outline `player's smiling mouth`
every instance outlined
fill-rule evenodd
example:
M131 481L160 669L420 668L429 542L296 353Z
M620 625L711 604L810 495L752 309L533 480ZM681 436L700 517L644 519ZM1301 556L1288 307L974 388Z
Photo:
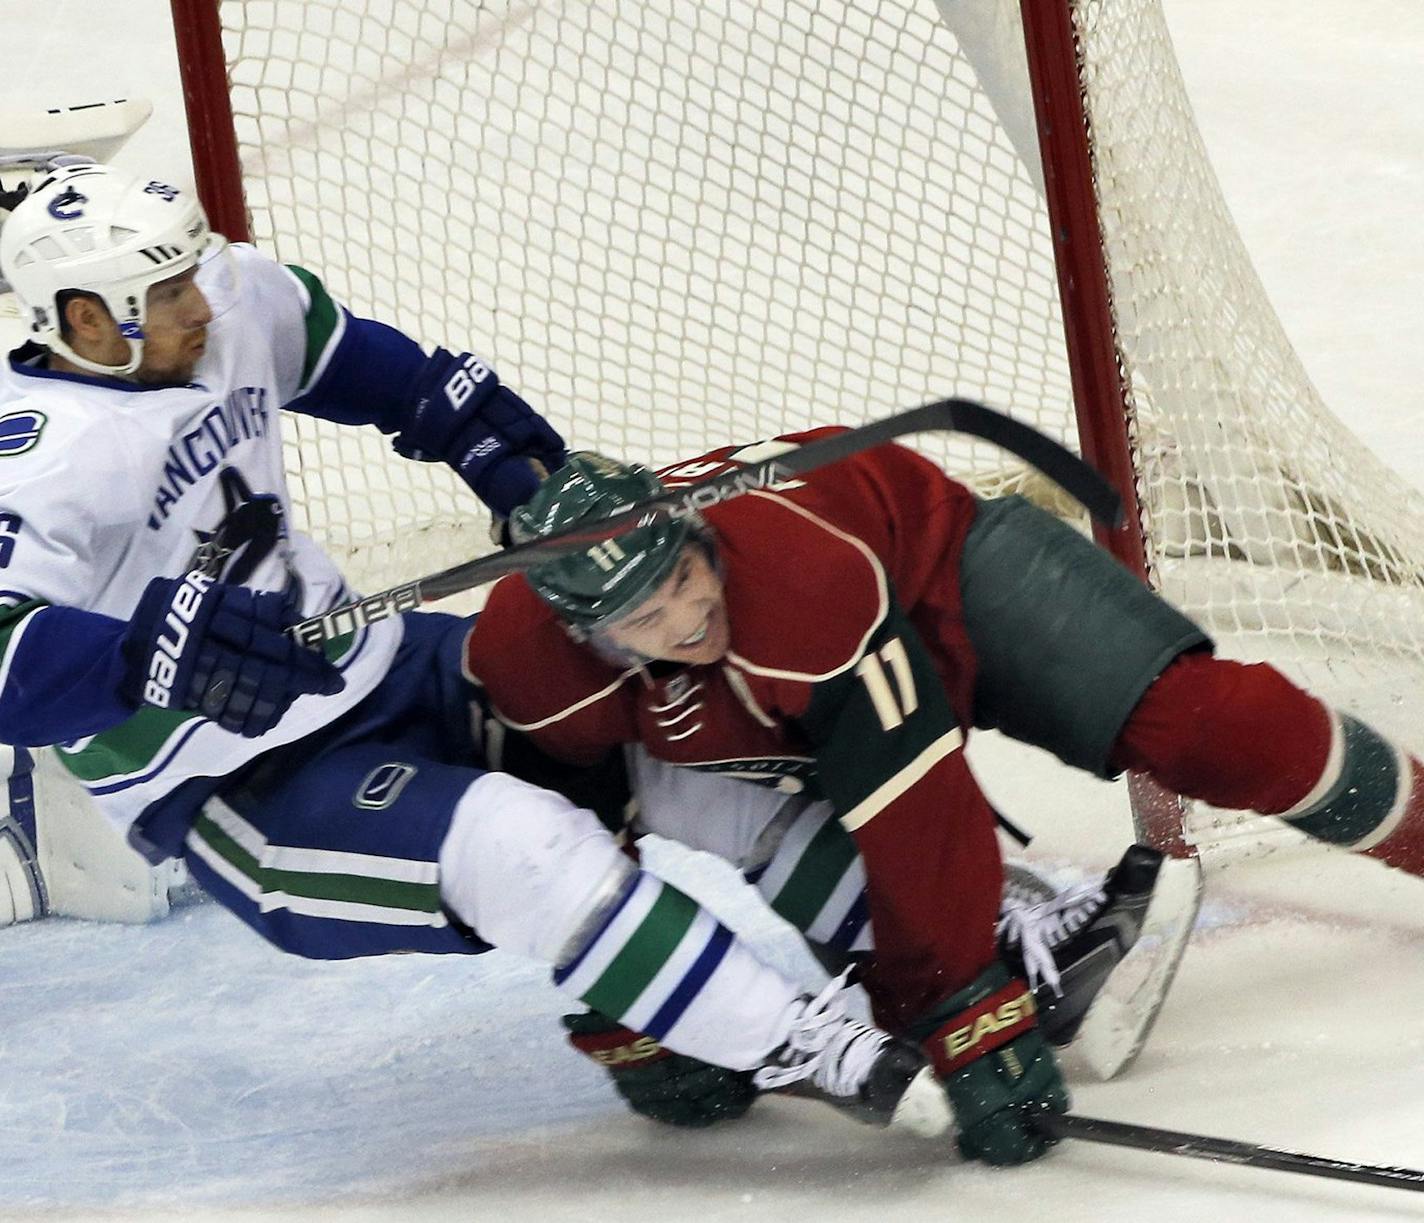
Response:
M706 638L710 625L710 615L693 634L678 643L678 647L689 647L698 645Z

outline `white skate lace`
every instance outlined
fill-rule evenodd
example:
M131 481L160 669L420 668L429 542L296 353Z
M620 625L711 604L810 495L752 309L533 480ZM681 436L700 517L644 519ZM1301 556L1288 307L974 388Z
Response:
M820 1090L834 1097L854 1097L868 1076L888 1038L884 1031L846 1016L843 1009L848 970L830 982L816 997L802 999L802 1013L794 1019L786 1043L772 1055L777 1060L757 1070L753 1083L762 1090L771 1090L808 1080Z
M1038 903L1028 903L1016 897L1006 897L1001 908L998 930L1001 940L1008 946L1019 946L1029 984L1032 989L1045 982L1061 998L1060 978L1053 951L1097 916L1108 899L1103 879L1092 882L1074 886Z

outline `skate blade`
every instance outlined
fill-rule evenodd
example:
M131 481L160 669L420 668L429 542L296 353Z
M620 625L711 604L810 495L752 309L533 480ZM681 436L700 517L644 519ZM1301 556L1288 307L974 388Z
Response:
M1193 859L1167 859L1160 870L1138 940L1110 976L1090 1008L1071 1048L1097 1078L1107 1081L1123 1073L1140 1054L1159 1015L1186 948L1200 907L1203 886L1200 863Z

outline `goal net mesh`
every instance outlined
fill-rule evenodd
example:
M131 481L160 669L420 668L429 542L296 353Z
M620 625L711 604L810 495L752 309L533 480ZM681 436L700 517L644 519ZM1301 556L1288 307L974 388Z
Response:
M317 272L352 310L395 324L426 343L479 352L576 445L656 464L818 423L855 423L949 394L983 399L1078 447L1054 264L1015 4L877 0L662 6L618 0L535 5L492 0L227 0L220 6L245 187L257 244ZM1076 0L1073 8L1151 575L1158 586L1220 636L1225 653L1268 659L1424 748L1409 716L1424 679L1424 535L1421 496L1371 455L1323 406L1271 310L1221 198L1196 129L1157 0ZM289 473L305 526L343 559L353 583L371 590L457 562L490 547L475 501L449 472L400 460L379 435L290 418ZM986 493L1041 490L990 448L935 439L925 451Z

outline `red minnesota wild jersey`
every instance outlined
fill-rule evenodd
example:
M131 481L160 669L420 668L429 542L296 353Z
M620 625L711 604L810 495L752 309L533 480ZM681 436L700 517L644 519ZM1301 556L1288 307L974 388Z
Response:
M976 514L973 495L903 446L885 445L767 491L749 493L707 510L723 575L731 642L729 652L713 665L648 664L621 668L568 637L559 621L521 577L497 583L469 638L466 664L503 722L533 737L546 752L573 764L594 764L624 744L637 742L663 761L829 798L865 860L877 957L870 984L883 1018L906 1022L977 974L990 961L1001 880L993 816L962 756L974 679L974 660L959 613L958 568L964 537ZM661 472L669 485L691 482L824 434L818 430L743 449L729 447Z

